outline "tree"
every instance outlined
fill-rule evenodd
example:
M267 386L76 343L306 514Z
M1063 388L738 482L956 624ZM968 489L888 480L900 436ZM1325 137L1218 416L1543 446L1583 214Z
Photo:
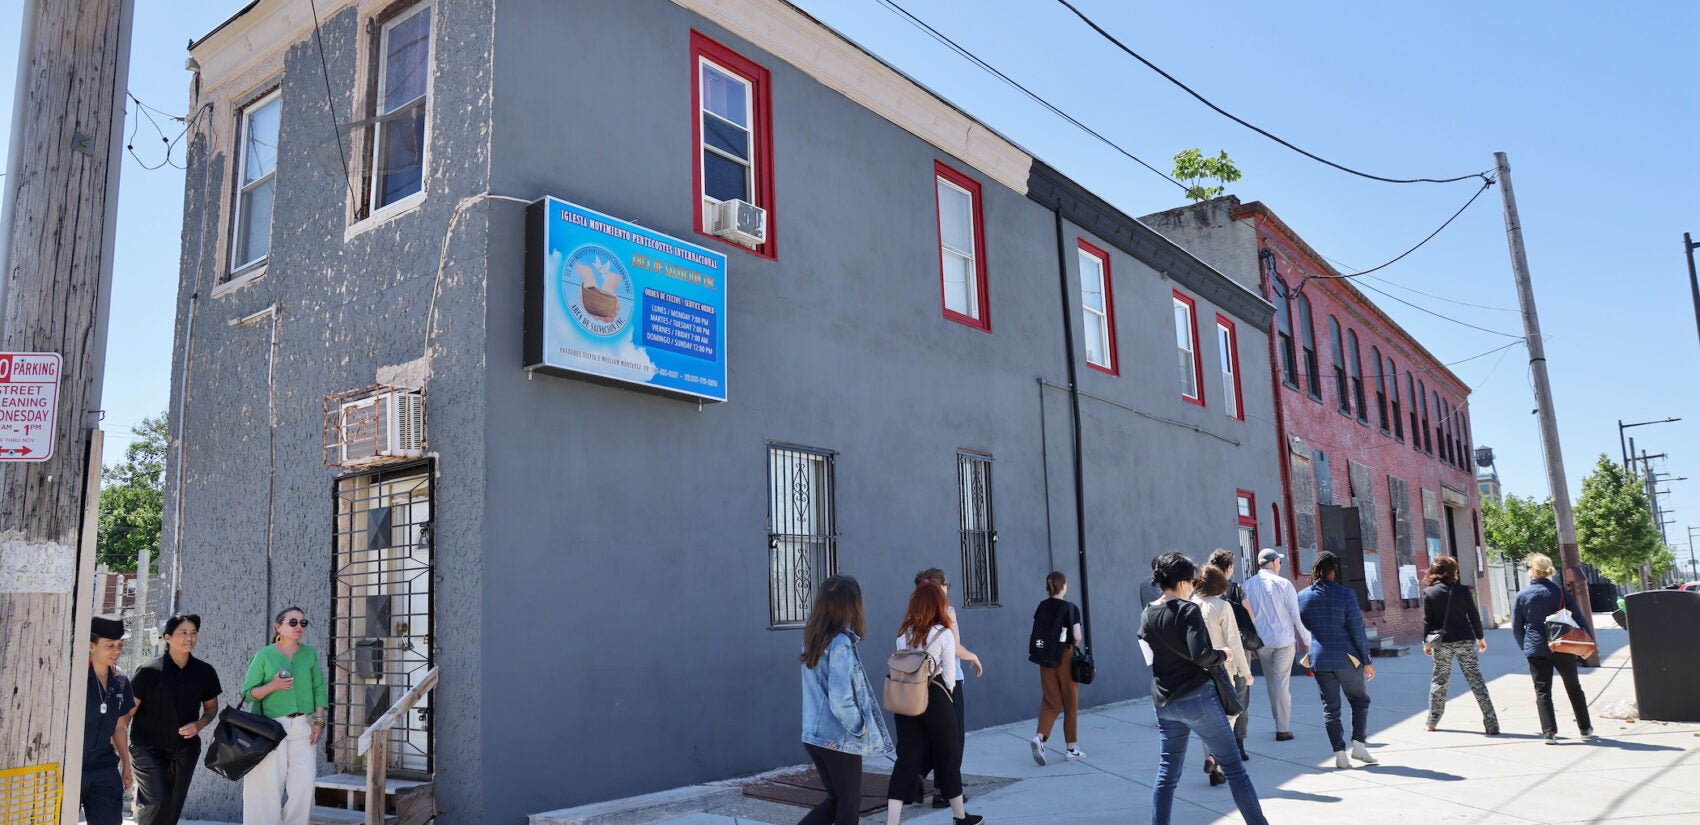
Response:
M1214 158L1204 157L1200 149L1192 148L1176 154L1173 159L1175 164L1172 174L1179 181L1195 181L1187 188L1186 197L1190 200L1196 202L1212 199L1225 193L1225 184L1237 181L1242 177L1241 172L1233 164L1227 152L1223 150ZM1219 185L1210 187L1195 182L1207 179L1216 179Z
M1654 553L1649 561L1651 577L1656 582L1664 579L1678 568L1679 563L1673 547L1666 545L1661 545Z
M1651 514L1642 482L1630 476L1620 465L1601 453L1594 472L1585 479L1575 510L1576 531L1580 553L1584 560L1596 565L1616 582L1639 582L1641 565L1652 561L1663 544Z
M1503 504L1485 498L1482 504L1483 529L1489 556L1497 561L1508 561L1515 564L1535 553L1556 555L1558 546L1555 515L1550 500L1538 503L1531 497L1523 498L1513 495L1507 495Z
M161 539L165 464L169 440L167 416L163 413L156 418L146 418L131 431L139 437L127 446L122 463L103 466L97 546L97 561L116 572L135 572L141 550L146 547L157 559Z

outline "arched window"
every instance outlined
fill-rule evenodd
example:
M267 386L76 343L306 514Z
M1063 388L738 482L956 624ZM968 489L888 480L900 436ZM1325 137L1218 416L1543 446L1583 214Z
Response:
M1423 382L1417 381L1417 396L1422 406L1422 424L1421 429L1424 452L1431 456L1433 455L1433 435L1429 405L1429 395Z
M1331 346L1332 372L1335 387L1338 410L1344 414L1351 415L1351 402L1345 368L1340 325L1332 314L1328 319L1328 327Z
M1398 383L1398 373L1394 362L1390 356L1385 361L1385 373L1391 393L1390 402L1393 433L1396 440L1402 441L1404 434L1403 422L1401 416L1401 407Z
M1366 399L1366 390L1363 377L1360 353L1359 342L1354 330L1346 330L1348 346L1348 367L1350 371L1353 397L1356 408L1356 414L1359 421L1367 424L1368 418Z
M1384 363L1378 348L1372 345L1371 351L1372 359L1372 367L1375 372L1377 408L1379 428L1384 435L1389 432L1388 404L1386 380L1384 369Z
M1301 291L1297 298L1299 331L1302 336L1303 356L1307 382L1307 392L1314 399L1321 401L1321 387L1316 342L1310 304L1307 297Z
M1293 332L1292 303L1290 288L1276 272L1272 255L1269 266L1271 277L1272 300L1276 308L1276 321L1280 362L1284 383L1296 389L1298 385L1296 350Z
M1414 374L1407 373L1407 394L1409 398L1409 419L1412 447L1417 452L1422 452L1423 430L1419 418L1419 410L1423 405L1423 395L1418 391Z

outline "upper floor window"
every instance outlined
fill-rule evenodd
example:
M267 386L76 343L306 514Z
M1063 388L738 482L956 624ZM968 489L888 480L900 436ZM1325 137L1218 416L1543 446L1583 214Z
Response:
M1284 281L1277 274L1271 278L1273 300L1276 310L1277 347L1279 355L1282 378L1285 384L1296 389L1298 385L1297 369L1290 289ZM1270 266L1273 273L1274 265L1272 261Z
M1237 331L1233 322L1220 312L1216 317L1218 345L1225 414L1229 417L1238 420L1244 420L1244 414L1239 375L1239 361L1237 347Z
M1384 361L1377 347L1372 345L1371 352L1372 367L1375 372L1376 387L1375 392L1377 404L1378 420L1379 428L1384 435L1389 432L1388 400L1387 395L1386 376L1384 370Z
M234 273L260 263L268 257L272 214L275 197L281 103L279 91L273 90L242 109L238 128L240 137L238 164L240 171L232 226L233 236L230 273Z
M1347 333L1349 366L1352 390L1358 421L1367 424L1368 418L1365 383L1363 378L1359 342L1354 330L1347 329Z
M1423 406L1423 397L1417 388L1417 384L1413 374L1407 372L1407 395L1410 399L1409 418L1412 445L1414 450L1418 452L1422 452L1422 438L1423 430L1419 420L1419 408Z
M1396 440L1403 441L1404 434L1401 412L1400 394L1397 380L1398 374L1393 358L1389 357L1384 360L1385 367L1383 371L1387 379L1390 395L1391 421L1393 429L1393 434Z
M370 188L370 211L374 212L422 191L428 123L428 108L432 59L432 5L420 4L403 11L382 24L378 36L378 61L373 134L373 176Z
M1175 335L1181 378L1182 396L1184 400L1202 407L1205 403L1202 387L1202 370L1198 355L1198 336L1195 301L1175 289L1173 293L1173 309L1175 328Z
M1423 451L1430 456L1434 455L1433 442L1433 431L1431 427L1431 419L1428 394L1423 382L1419 380L1417 384L1417 390L1418 398L1421 403L1422 421ZM1438 415L1437 408L1434 415ZM1438 404L1438 396L1435 399Z
M692 37L694 135L696 146L693 169L699 203L696 231L712 235L718 206L722 201L741 200L767 210L765 240L752 248L760 255L773 258L774 202L770 78L766 69L694 31Z
M985 308L986 270L983 253L983 228L980 199L982 191L978 182L939 162L935 162L935 183L944 317L989 332L989 315Z
M1351 403L1345 368L1341 334L1341 329L1335 317L1331 315L1328 320L1328 326L1331 346L1332 366L1338 409L1342 414L1351 415Z
M1082 295L1083 327L1087 365L1112 374L1118 373L1114 323L1114 308L1108 254L1083 240L1079 240L1077 253Z
M1310 304L1307 298L1302 292L1297 296L1299 331L1302 337L1303 352L1307 383L1307 392L1315 400L1321 401L1321 386L1315 334Z

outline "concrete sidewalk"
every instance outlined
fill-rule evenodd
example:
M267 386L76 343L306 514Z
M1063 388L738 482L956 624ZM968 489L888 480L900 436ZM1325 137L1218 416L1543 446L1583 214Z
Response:
M1376 661L1378 676L1371 684L1371 749L1382 765L1336 771L1322 724L1321 703L1311 678L1293 679L1295 740L1276 743L1262 685L1253 686L1248 766L1270 822L1340 823L1419 822L1515 823L1633 822L1637 825L1700 823L1700 724L1613 721L1598 714L1612 702L1635 700L1626 634L1601 615L1602 667L1580 672L1598 738L1581 740L1560 684L1554 687L1561 739L1556 747L1542 744L1527 663L1512 644L1509 630L1490 631L1483 667L1504 733L1492 738L1483 736L1480 711L1455 667L1448 709L1435 733L1424 730L1431 660L1420 653ZM1134 823L1148 820L1160 740L1149 701L1135 701L1083 712L1079 730L1086 761L1064 762L1059 736L1054 738L1048 767L1036 766L1026 744L1035 726L1032 719L969 734L963 773L1012 778L1014 783L969 800L969 809L996 825L1031 823ZM1211 788L1201 769L1202 754L1195 740L1177 795L1173 823L1241 822L1226 786ZM801 807L733 805L671 820L672 825L726 825L752 821L791 825L804 815ZM917 825L951 825L949 811L907 805L904 820ZM863 819L868 823L883 823L883 813Z

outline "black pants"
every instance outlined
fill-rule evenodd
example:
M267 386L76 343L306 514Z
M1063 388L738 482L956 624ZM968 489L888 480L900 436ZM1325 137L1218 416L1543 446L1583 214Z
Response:
M176 825L179 821L192 777L201 751L201 741L197 738L193 740L184 740L184 745L173 750L132 744L130 748L137 795L136 825Z
M1552 677L1556 669L1562 679L1579 727L1585 731L1592 728L1587 706L1587 700L1579 683L1577 669L1577 657L1571 654L1553 653L1546 656L1536 656L1528 657L1529 668L1535 687L1538 711L1543 733L1557 733L1557 726L1552 696Z
M812 809L799 821L799 825L855 825L859 820L862 774L862 757L805 743L804 747L814 762L828 795L827 799Z
M84 815L88 825L121 825L124 790L118 765L111 765L90 770L85 768L81 780L81 802Z
M919 716L894 715L897 759L892 771L887 798L905 801L915 799L924 766L932 766L936 792L946 800L962 795L960 731L951 695L937 680L929 685L928 708Z
M957 752L959 756L965 753L965 707L963 701L963 681L957 681L951 691L952 704L957 724ZM929 757L924 755L919 765L918 778L923 781L928 774L934 770ZM937 790L937 779L935 775L935 793Z

